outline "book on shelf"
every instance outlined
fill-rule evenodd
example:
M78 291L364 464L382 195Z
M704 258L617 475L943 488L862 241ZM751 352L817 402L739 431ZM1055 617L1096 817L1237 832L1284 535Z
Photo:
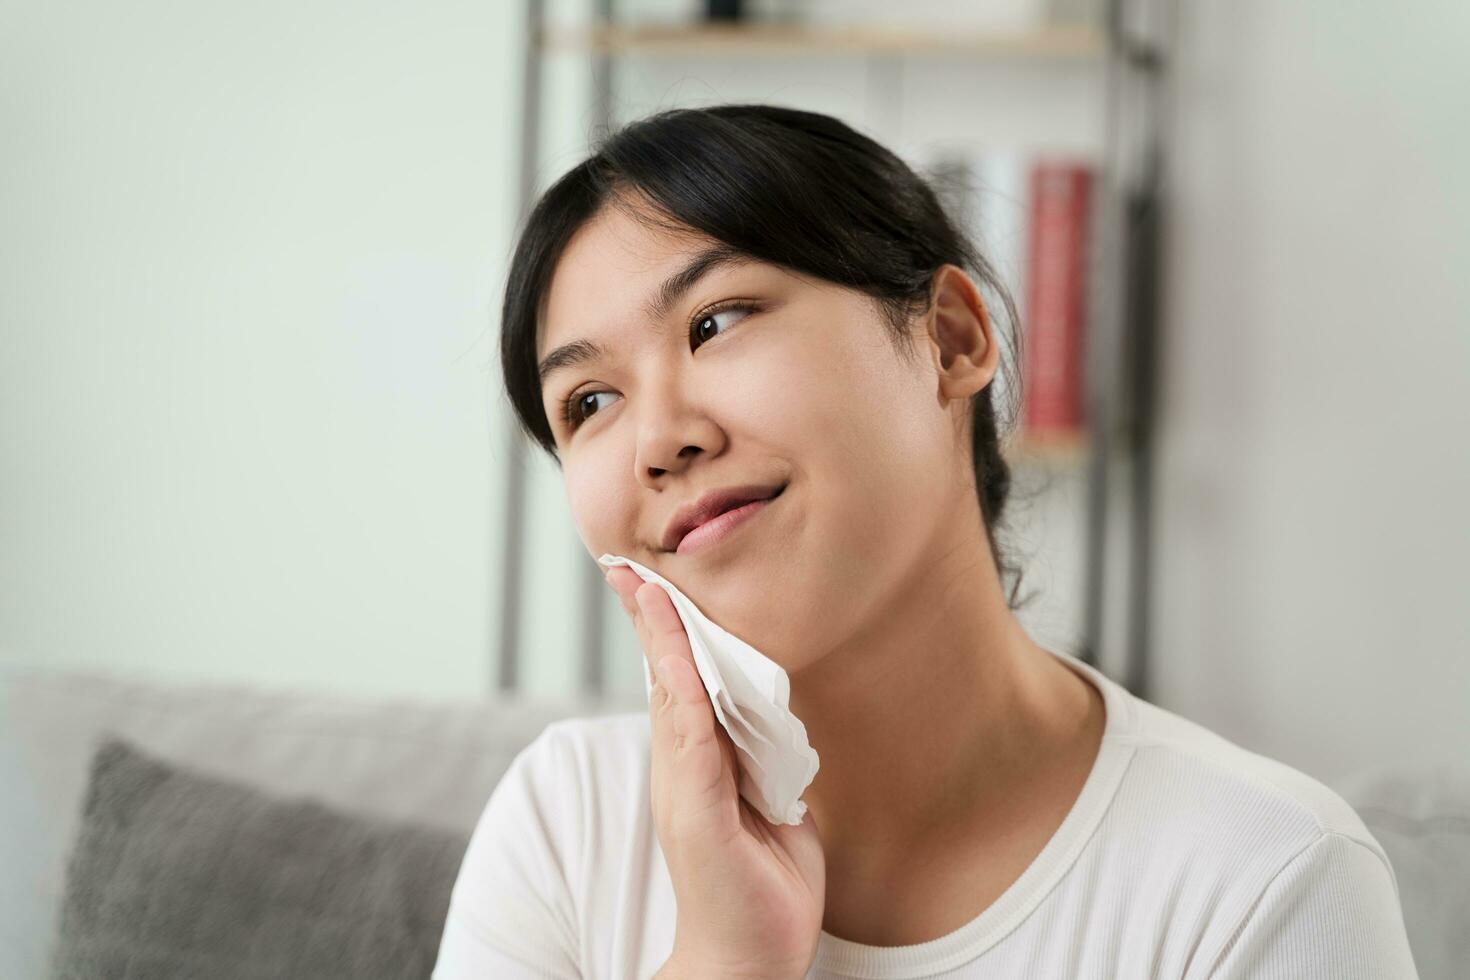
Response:
M1082 162L1044 159L1034 162L1030 172L1030 219L1028 267L1026 282L1028 315L1023 374L1022 431L1048 435L1074 433L1084 428L1083 367L1087 302L1088 235L1093 168Z
M940 147L916 151L908 157L932 183L938 197L1001 278L1016 306L1022 333L1019 438L1033 442L1076 442L1085 430L1084 363L1088 316L1089 241L1095 165L1088 160L996 148ZM1015 356L1013 335L998 298L980 286L1007 357ZM997 375L998 395L1005 399L1004 375Z

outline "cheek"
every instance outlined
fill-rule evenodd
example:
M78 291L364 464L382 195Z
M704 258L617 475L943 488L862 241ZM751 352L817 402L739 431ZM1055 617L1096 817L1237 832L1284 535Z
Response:
M741 358L736 376L727 377L722 403L773 451L789 455L796 466L815 465L828 453L840 455L861 429L861 421L853 417L855 402L867 397L858 368L829 332L792 328L784 335L760 346Z
M741 403L760 424L759 431L773 433L773 444L790 453L797 466L826 469L870 487L886 480L906 480L905 467L916 452L925 457L931 451L938 411L931 398L927 405L910 369L893 361L894 355L885 347L870 350L843 338L813 331L808 342L786 345L763 360L739 386ZM863 322L852 329L873 332L876 327ZM874 345L888 343L880 337Z
M565 470L563 475L570 512L579 535L594 557L608 551L627 554L633 546L632 522L633 504L629 490L617 478L617 472L605 466L580 462L575 468Z
M876 555L892 555L903 548L898 542L915 541L932 509L914 504L941 485L952 455L947 415L915 366L899 361L890 349L864 350L851 346L834 348L807 375L806 380L769 393L775 425L791 435L793 460L809 477L821 500L813 519L821 529L838 567L870 567Z
M857 349L839 338L814 336L812 342L787 344L760 361L737 387L741 412L771 451L789 460L797 478L807 484L810 510L805 516L824 550L859 547L860 540L872 540L873 535L853 535L853 527L882 527L912 488L912 474L904 464L914 423L913 392L901 390L899 376L886 370L874 352Z

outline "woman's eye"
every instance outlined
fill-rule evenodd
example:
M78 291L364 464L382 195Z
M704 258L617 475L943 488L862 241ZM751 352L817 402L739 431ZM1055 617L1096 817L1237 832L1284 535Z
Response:
M586 410L589 400L594 400L600 395L611 395L616 393L607 391L587 391L572 394L563 405L563 420L569 430L575 431L591 414L595 414L595 407L590 411ZM595 400L590 403L595 406Z
M718 334L717 328L719 324L718 318L725 313L734 312L752 313L755 309L753 305L734 302L697 314L691 324L691 336L701 342L710 339Z

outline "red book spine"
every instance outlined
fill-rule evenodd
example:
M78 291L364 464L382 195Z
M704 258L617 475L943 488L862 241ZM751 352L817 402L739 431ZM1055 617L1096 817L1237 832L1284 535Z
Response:
M1031 231L1029 244L1028 317L1024 336L1022 428L1040 435L1077 434L1083 426L1083 342L1085 317L1087 248L1092 169L1085 163L1040 160L1033 164L1030 176Z

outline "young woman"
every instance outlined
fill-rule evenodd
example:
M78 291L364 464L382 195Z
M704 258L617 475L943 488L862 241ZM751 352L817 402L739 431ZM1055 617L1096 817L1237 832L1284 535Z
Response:
M993 391L1004 360L982 283L1015 312L993 270L956 228L925 181L889 151L831 117L771 105L730 105L664 112L624 127L546 192L528 219L512 263L503 311L502 358L506 387L522 427L557 461L589 561L606 552L630 557L675 583L706 615L781 665L820 765L801 825L771 825L737 794L739 758L715 717L668 595L624 566L607 576L633 621L656 679L648 713L556 722L517 757L487 804L454 889L434 978L800 978L805 977L1406 978L1415 976L1391 865L1353 809L1321 783L1142 700L1085 663L1037 645L1018 624L998 534L1010 483Z

